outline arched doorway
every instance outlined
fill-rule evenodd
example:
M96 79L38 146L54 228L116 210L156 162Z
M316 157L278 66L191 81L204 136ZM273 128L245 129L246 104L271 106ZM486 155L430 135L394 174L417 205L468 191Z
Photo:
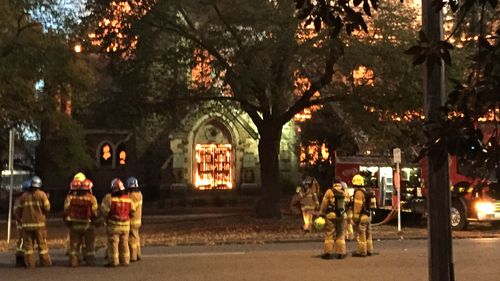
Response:
M204 124L198 129L194 139L194 186L196 190L229 190L233 188L234 184L234 146L230 132L226 126L219 119L212 119Z

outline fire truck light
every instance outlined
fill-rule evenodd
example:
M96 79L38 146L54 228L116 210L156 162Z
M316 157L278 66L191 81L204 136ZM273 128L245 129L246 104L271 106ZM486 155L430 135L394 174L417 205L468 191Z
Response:
M478 213L494 213L495 208L493 203L489 202L478 202L475 204L475 208Z

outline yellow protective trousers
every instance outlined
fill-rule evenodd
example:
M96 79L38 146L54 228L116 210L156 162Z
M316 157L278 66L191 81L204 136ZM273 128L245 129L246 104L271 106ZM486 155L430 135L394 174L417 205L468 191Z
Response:
M129 237L129 241L128 241L130 252L130 261L134 262L135 261L140 260L141 254L141 248L139 230L140 227L136 226L131 226L130 228Z
M128 242L129 238L129 234L130 228L124 229L112 229L108 228L107 233L107 252L108 264L114 266L119 264L128 265L130 262L130 252Z
M51 266L52 264L51 259L48 252L47 237L47 231L45 227L38 228L23 228L23 245L25 265L28 268L32 268L36 266L36 260L34 248L35 242L39 248L39 254L40 262L42 266Z
M352 209L348 209L346 212L346 218L345 227L346 239L349 240L353 240L354 238L353 218L353 213Z
M75 225L70 228L70 235L69 242L70 246L68 256L69 254L69 260L70 266L78 266L79 260L80 251L82 251L83 257L85 261L89 265L95 265L95 230L94 226L81 226ZM81 248L83 243L85 243L85 247Z
M314 207L307 207L305 206L301 208L301 209L303 217L303 230L307 231L311 231L312 229L313 216L314 212Z
M356 225L357 238L357 242L358 254L365 256L368 254L372 254L373 252L372 232L371 227L371 217L365 214L361 214L359 222Z
M334 253L344 255L346 254L345 231L345 217L338 217L333 213L329 213L326 215L325 228L326 232L324 244L324 253L328 254L332 254Z

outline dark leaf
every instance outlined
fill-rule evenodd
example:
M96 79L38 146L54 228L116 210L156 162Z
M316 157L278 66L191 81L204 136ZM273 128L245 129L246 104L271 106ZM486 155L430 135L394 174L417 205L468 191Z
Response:
M479 39L479 46L488 50L491 50L492 48L491 44L482 36L480 36Z
M432 5L434 7L434 11L437 12L438 12L442 10L446 3L442 0L433 0Z
M457 1L453 0L449 2L450 7L453 12L456 12L458 10L459 6Z
M465 12L466 13L474 6L475 0L465 0L464 4L462 6L462 12Z
M313 5L309 5L308 7L300 11L298 15L297 16L298 19L303 20L308 17L311 13L314 7Z
M371 16L371 13L369 4L368 0L365 0L363 3L363 9L366 15Z
M404 51L404 54L411 55L417 55L421 53L423 49L422 47L415 45Z
M295 0L296 4L296 9L298 9L302 8L303 4L304 6L305 0Z
M321 30L321 24L322 22L320 17L318 15L314 20L315 31L318 32Z
M451 66L451 58L449 50L445 49L442 49L440 53L441 55L441 57L445 63L449 66Z
M364 0L353 0L354 7L355 5L356 7L360 5L363 1Z
M454 49L454 46L451 44L445 41L439 41L439 46L440 44L441 48L449 50Z
M370 3L372 7L376 10L378 9L378 1L380 0L370 0Z

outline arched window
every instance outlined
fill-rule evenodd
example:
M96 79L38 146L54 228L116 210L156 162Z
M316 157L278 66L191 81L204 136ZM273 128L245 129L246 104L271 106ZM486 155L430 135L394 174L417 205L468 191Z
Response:
M118 145L116 157L117 157L117 162L116 160L117 166L121 166L126 165L127 161L127 154L126 147L124 143Z
M99 151L99 160L100 166L103 166L112 167L113 163L113 149L111 144L109 143L104 143L100 146Z

